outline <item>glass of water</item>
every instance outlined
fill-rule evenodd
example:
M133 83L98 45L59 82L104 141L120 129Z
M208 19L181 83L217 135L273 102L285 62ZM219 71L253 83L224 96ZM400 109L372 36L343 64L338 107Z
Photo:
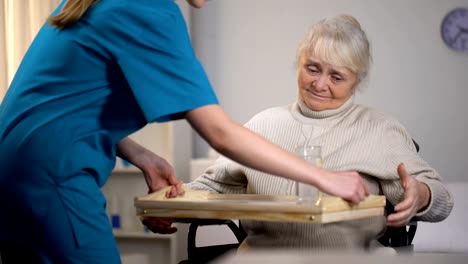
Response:
M302 145L296 147L294 153L299 156L317 167L322 167L322 158L321 147L316 145L310 145L306 144ZM314 200L316 205L320 205L322 198L322 194L319 190L312 186L298 182L296 182L296 194L298 198L298 203L310 202Z

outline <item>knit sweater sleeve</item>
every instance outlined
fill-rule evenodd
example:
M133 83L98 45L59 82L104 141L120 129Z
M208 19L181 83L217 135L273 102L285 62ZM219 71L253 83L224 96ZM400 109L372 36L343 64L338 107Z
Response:
M404 197L396 168L398 164L403 163L408 173L417 180L426 184L429 188L431 195L430 201L427 207L415 216L416 220L432 222L437 222L446 219L452 210L454 202L451 194L442 182L439 173L426 162L420 156L417 152L411 137L404 127L397 120L387 116L386 120L383 125L382 138L387 146L384 157L392 165L394 169L386 175L382 175L384 179L381 180L381 184L382 190L387 197L394 205L401 201ZM394 179L385 179L387 175Z
M191 189L202 190L206 190L212 192L230 194L242 194L246 192L247 180L243 171L243 167L237 163L234 162L225 157L221 157L216 160L215 164L207 168L204 173L197 178L193 181L185 185Z

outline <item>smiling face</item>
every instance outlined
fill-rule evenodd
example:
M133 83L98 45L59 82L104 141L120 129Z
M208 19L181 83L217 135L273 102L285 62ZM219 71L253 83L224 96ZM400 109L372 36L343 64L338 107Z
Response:
M356 85L358 81L357 75L345 67L338 66L329 64L313 56L302 56L299 62L298 69L298 87L300 97L309 108L315 111L319 111L336 109L343 105L354 93Z
M370 45L365 33L361 28L359 23L354 17L344 14L322 20L312 26L309 30L300 44L296 53L299 96L308 107L315 111L319 111L336 109L343 105L355 92L363 86L363 82L366 78L371 62Z

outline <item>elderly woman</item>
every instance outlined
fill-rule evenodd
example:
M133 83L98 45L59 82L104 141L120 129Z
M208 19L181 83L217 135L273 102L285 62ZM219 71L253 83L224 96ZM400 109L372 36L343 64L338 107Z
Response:
M245 126L270 140L283 148L292 152L296 146L305 144L318 145L322 148L323 167L332 170L354 170L359 172L372 194L383 194L395 207L395 212L386 219L382 217L320 225L313 224L242 221L242 225L248 234L246 241L250 247L302 247L325 248L367 248L384 230L386 225L399 226L406 224L414 216L417 220L435 222L445 219L449 214L453 206L452 196L441 182L439 174L418 155L411 137L402 125L395 119L379 111L353 103L353 95L366 78L370 65L371 58L369 43L365 33L356 19L348 15L340 15L332 18L325 19L314 25L306 35L297 52L298 100L291 105L268 109L254 116ZM196 180L186 185L192 189L199 189L222 193L241 193L275 195L294 195L296 182L287 179L276 177L242 166L221 156L218 161Z
M299 98L291 105L271 108L255 115L245 126L287 150L293 152L295 148L306 143L321 146L322 152L323 168L340 171L354 170L360 172L371 194L383 194L395 207L395 213L385 217L378 217L320 225L315 224L242 221L242 225L248 234L246 241L250 247L284 247L330 249L359 249L368 248L385 229L386 225L395 226L403 226L414 217L418 220L436 222L445 219L449 214L453 206L452 196L441 182L439 174L419 156L411 137L402 125L395 119L376 110L353 103L353 95L366 78L371 60L369 43L365 33L356 19L348 15L341 15L322 20L311 28L297 50L297 69ZM222 157L196 180L186 185L192 189L198 189L221 193L280 195L296 195L296 182L287 179L272 176L246 167Z

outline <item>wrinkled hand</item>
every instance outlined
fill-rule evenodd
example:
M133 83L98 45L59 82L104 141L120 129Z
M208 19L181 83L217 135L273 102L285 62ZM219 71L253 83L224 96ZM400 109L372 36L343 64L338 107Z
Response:
M164 234L171 234L176 232L177 228L172 226L172 225L175 220L172 218L168 218L148 217L141 217L141 220L144 225L150 230L155 233Z
M430 194L429 188L425 184L418 181L412 177L407 173L405 168L403 164L398 165L398 171L400 178L401 184L405 191L404 196L404 200L396 205L395 204L394 210L395 212L387 217L387 225L395 227L403 226L409 223L411 219L415 216L418 211L428 205Z
M357 204L364 200L369 194L368 189L358 172L353 171L335 172L324 170L325 174L324 177L320 177L323 183L319 183L319 187L322 191L331 195L340 197L354 204Z

